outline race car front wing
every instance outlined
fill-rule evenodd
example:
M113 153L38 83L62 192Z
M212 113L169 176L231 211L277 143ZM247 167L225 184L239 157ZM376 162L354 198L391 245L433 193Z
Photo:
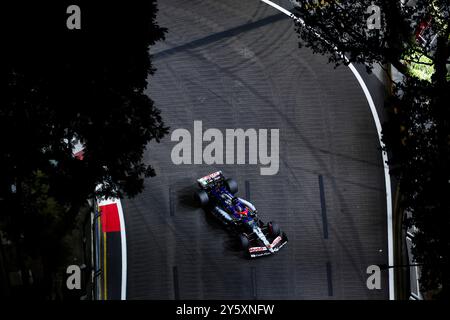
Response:
M273 254L274 253L279 251L288 241L287 236L283 233L275 238L270 244L268 247L262 246L252 246L248 248L248 251L251 258L254 258Z

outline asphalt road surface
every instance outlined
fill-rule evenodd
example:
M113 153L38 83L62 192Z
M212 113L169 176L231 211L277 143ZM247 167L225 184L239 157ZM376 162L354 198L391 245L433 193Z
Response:
M159 0L158 24L169 29L166 40L151 49L157 71L149 80L148 92L159 108L166 123L171 129L184 128L193 133L194 120L203 120L203 129L216 128L224 132L228 128L280 129L280 168L276 175L260 175L261 164L210 165L202 164L172 164L171 152L176 143L171 141L170 134L159 144L150 143L144 159L154 165L158 176L147 180L145 191L135 199L123 201L128 245L128 299L388 299L388 281L386 271L382 271L382 290L368 290L366 268L374 264L387 264L387 224L383 166L376 129L365 97L351 71L345 67L335 68L327 63L326 57L315 55L307 48L299 49L294 24L287 17L257 0L219 0L201 1ZM289 242L277 255L247 261L234 246L233 238L201 210L193 206L191 199L195 186L195 179L219 169L239 182L239 195L254 202L263 221L275 220L289 237ZM278 1L285 7L290 8L289 1Z

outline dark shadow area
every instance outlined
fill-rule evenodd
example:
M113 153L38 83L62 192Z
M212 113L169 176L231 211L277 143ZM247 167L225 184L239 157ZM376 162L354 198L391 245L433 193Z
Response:
M158 141L168 132L154 103L145 93L148 75L154 72L148 51L149 46L164 38L164 30L156 24L156 0L130 4L102 1L9 1L2 5L1 23L3 48L0 121L0 142L2 146L0 157L0 228L3 245L0 271L2 287L9 289L0 291L1 296L40 299L79 299L81 294L65 290L64 272L70 264L83 265L79 258L80 246L90 246L90 243L67 240L68 235L81 228L78 222L82 209L88 207L87 200L102 195L118 197L133 196L142 191L144 178L156 175L153 168L143 161L143 152L150 140ZM74 156L75 145L85 148L82 154ZM89 230L90 223L89 218L81 225ZM94 196L95 187L102 185Z
M160 58L172 55L182 51L195 49L195 48L207 45L212 43L239 35L240 33L248 31L259 28L286 18L285 14L279 13L257 21L248 23L234 28L213 34L197 40L192 41L188 43L169 49L153 54L152 57L155 61Z

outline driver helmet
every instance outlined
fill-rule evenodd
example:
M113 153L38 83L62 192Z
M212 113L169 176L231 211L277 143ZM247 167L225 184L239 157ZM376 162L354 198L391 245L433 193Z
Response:
M237 197L234 197L232 200L232 202L235 207L236 212L240 215L243 216L241 215L247 216L248 214L248 209L241 203Z

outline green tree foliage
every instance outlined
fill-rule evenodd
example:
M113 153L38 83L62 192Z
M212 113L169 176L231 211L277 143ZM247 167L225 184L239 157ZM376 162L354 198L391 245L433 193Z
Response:
M7 172L8 184L14 183L16 177L45 167L50 177L74 180L77 190L80 183L90 185L104 183L104 192L112 195L135 194L142 188L142 175L153 175L153 170L142 163L142 155L145 147L152 138L158 141L166 131L158 111L145 93L148 74L153 72L148 47L163 38L163 30L155 24L156 7L154 0L142 4L126 5L100 1L80 3L81 13L81 30L70 30L66 28L66 9L71 2L58 4L41 2L32 4L18 3L9 13L9 28L12 32L5 47L7 75L4 91L6 100L1 109L2 169ZM85 146L84 162L75 161L71 155L73 139L79 139ZM74 191L71 184L67 184L64 195ZM49 163L52 159L57 161L56 165Z
M0 143L2 150L0 154L0 218L9 232L8 236L14 240L56 242L71 227L81 205L92 196L97 185L103 185L96 194L115 197L133 196L142 191L144 178L155 175L153 168L143 161L143 153L151 140L158 142L168 131L163 122L160 113L146 93L148 78L155 70L152 66L149 49L155 42L164 38L165 29L158 26L156 20L157 6L154 0L129 3L104 1L19 1L2 6L2 63L0 122ZM66 27L67 7L74 4L81 8L81 30L70 30ZM84 145L84 160L76 159L71 152L77 140ZM37 235L33 226L44 230Z
M406 76L403 82L394 84L394 93L387 103L390 118L383 128L383 139L392 156L390 160L391 173L399 178L403 200L402 207L412 213L412 218L406 223L418 227L414 242L413 252L417 263L423 264L421 283L424 290L438 291L441 297L450 296L450 238L448 234L450 226L450 86L447 67L450 59L449 17L450 5L448 0L416 0L407 5L399 1L384 0L372 1L325 1L305 0L296 10L296 14L304 19L307 27L297 24L301 44L311 48L316 52L329 56L330 61L337 65L349 63L336 50L345 53L350 62L367 63L370 69L373 64L391 64ZM380 8L381 25L379 29L367 29L367 20L373 12L367 10L373 3ZM411 64L433 67L429 82L416 78L414 73L409 72ZM417 37L422 25L429 23L431 36L424 42Z

